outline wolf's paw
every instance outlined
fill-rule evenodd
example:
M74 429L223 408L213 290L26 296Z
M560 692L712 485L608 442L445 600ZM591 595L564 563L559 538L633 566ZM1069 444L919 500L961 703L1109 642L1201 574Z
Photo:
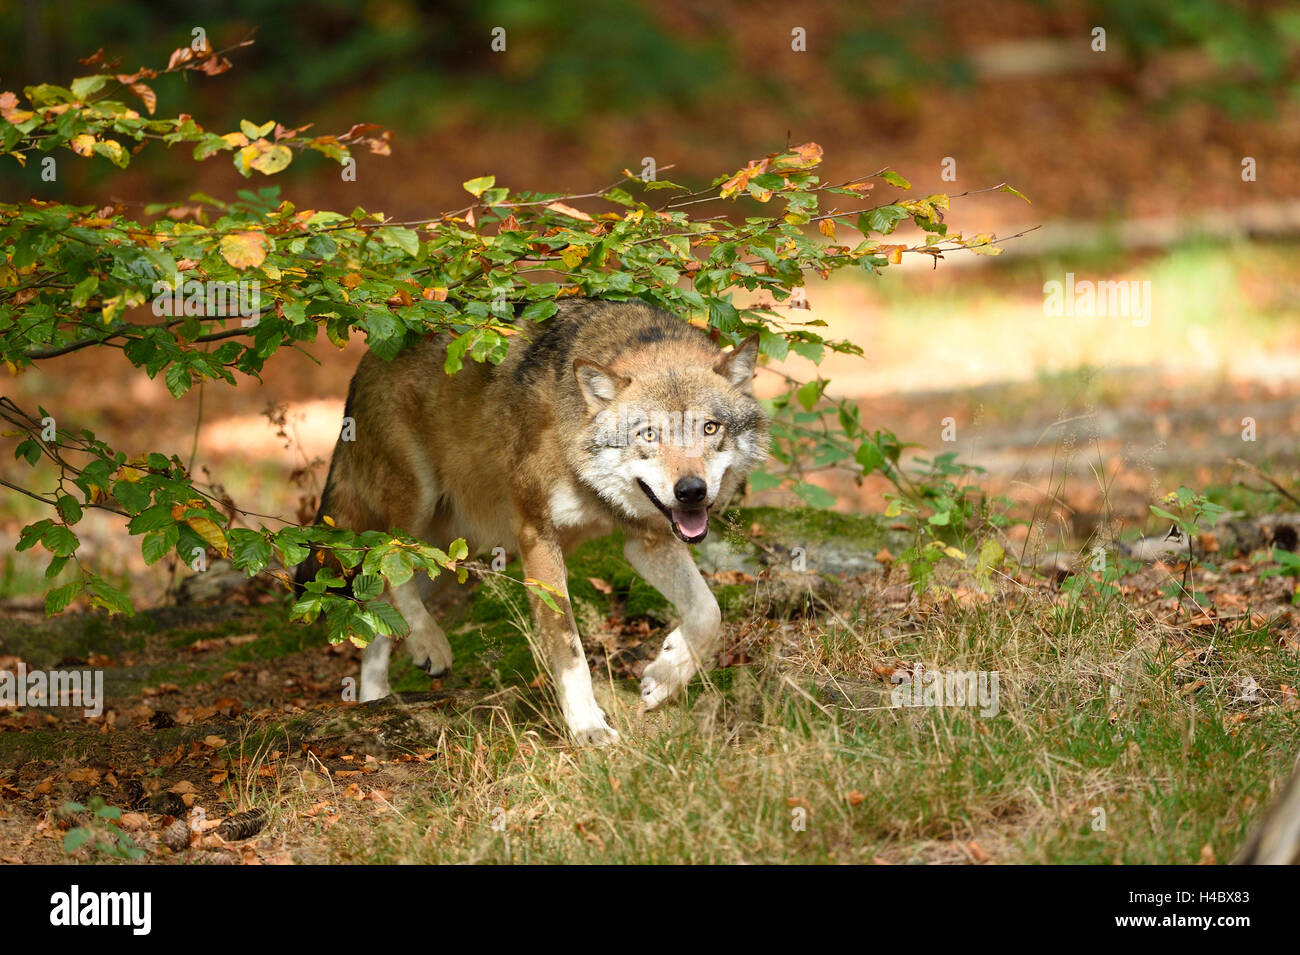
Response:
M616 744L620 738L618 732L607 725L602 725L579 730L570 730L577 744L585 746L601 747Z
M600 747L618 743L619 733L607 724L603 711L593 701L590 705L582 708L580 712L569 712L565 714L570 734L578 745Z
M386 672L381 679L366 674L363 668L359 691L358 702L365 703L383 699L391 693Z
M431 677L441 676L451 671L453 660L452 650L445 636L437 631L413 630L406 640L407 649L416 667L424 671Z
M674 632L665 642L663 650L644 672L640 686L640 696L647 710L653 709L686 687L698 668L679 633Z

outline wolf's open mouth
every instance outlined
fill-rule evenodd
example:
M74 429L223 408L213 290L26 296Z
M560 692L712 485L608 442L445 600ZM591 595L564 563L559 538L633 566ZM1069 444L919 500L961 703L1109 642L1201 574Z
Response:
M708 532L708 508L704 507L688 509L682 508L669 508L662 504L646 483L637 478L637 483L646 495L669 520L676 535L686 543L698 543L706 537Z

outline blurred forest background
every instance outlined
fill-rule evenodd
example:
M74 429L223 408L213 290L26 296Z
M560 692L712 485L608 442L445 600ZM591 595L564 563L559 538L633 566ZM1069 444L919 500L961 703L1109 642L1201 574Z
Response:
M44 613L44 554L14 551L22 526L47 516L46 504L0 489L0 668L85 665L104 673L109 710L93 718L65 708L0 708L0 864L123 856L120 840L91 849L83 806L101 796L154 861L1216 862L1233 858L1293 764L1300 707L1300 557L1296 555L1300 414L1300 6L1293 0L901 0L887 2L417 0L0 0L0 92L91 73L77 61L101 49L126 72L160 66L201 27L216 50L255 36L223 74L159 77L158 116L186 113L211 132L276 121L330 135L367 121L393 130L391 156L358 154L355 182L319 156L301 154L271 183L153 142L125 171L59 150L57 182L42 181L40 163L0 165L0 200L178 206L273 185L299 209L366 210L414 221L464 206L463 181L490 174L510 189L585 194L654 162L661 176L697 189L789 144L820 143L823 181L841 182L891 167L912 181L913 195L977 193L1006 181L1033 201L994 191L955 198L946 221L952 231L1007 236L1001 256L964 254L807 281L809 315L864 347L865 359L832 355L816 370L797 356L759 373L764 395L821 373L872 429L887 428L941 466L917 484L970 481L1019 523L996 526L984 510L973 546L936 551L886 512L887 480L818 472L840 512L746 506L696 552L723 611L726 647L708 684L647 715L634 686L674 615L607 538L569 555L570 591L605 710L624 738L613 754L567 750L528 650L522 594L494 579L439 613L456 651L456 669L435 681L403 657L393 668L394 702L354 707L339 691L357 674L360 650L293 621L266 575L190 571L170 557L149 568L118 516L96 510L76 525L80 558L130 593L140 614ZM6 377L1 393L124 450L174 453L256 515L309 520L363 341L337 348L321 341L273 355L261 381L196 386L179 401L107 347L65 354ZM890 687L919 667L999 677L1003 695L988 720L972 707L899 707ZM1077 280L1151 283L1150 315L1051 315L1044 284ZM1133 556L1140 534L1162 543L1171 520L1150 510L1183 484L1249 519L1188 533L1187 550ZM12 460L13 438L0 439L0 479L47 491L55 475ZM749 198L693 207L703 215L772 215ZM907 572L945 553L942 580L913 588ZM964 531L936 507L915 521L929 535ZM747 504L798 504L793 494L768 490ZM1093 547L1116 539L1114 562L1098 568ZM185 817L220 827L200 840ZM792 829L792 813L811 811L809 831Z
M234 129L241 118L333 132L365 120L395 130L391 157L359 155L357 181L340 182L337 165L306 155L276 180L298 207L381 210L403 219L440 213L462 201L461 181L488 173L514 188L578 192L603 186L650 157L675 180L696 186L788 144L816 141L826 149L825 179L846 179L890 165L911 179L917 194L967 192L1009 181L1033 202L995 193L957 200L949 219L954 228L1012 234L1040 224L996 259L970 255L809 285L812 313L867 349L866 361L835 356L821 368L835 394L859 399L866 419L931 452L949 450L988 469L989 490L1049 506L1038 532L1074 541L1091 533L1105 497L1141 525L1148 501L1183 482L1239 493L1227 456L1241 455L1293 478L1300 375L1300 267L1300 8L1285 2L1074 0L861 3L479 2L172 2L0 2L0 82L10 89L85 73L77 61L101 48L126 69L159 65L200 26L218 50L255 34L256 44L233 53L234 71L158 82L159 114L189 112L208 129ZM128 451L141 442L189 454L245 508L292 518L335 439L347 380L364 346L357 341L340 353L323 341L307 354L278 355L261 383L197 390L178 402L123 361L85 352L43 364L5 386L21 406L46 405ZM225 162L194 163L187 151L156 146L123 173L104 162L62 162L57 183L41 182L37 164L0 173L0 198L182 203L196 190L223 197L250 186ZM1153 321L1044 316L1043 282L1077 277L1152 281ZM19 529L41 505L7 494L0 505L0 590L14 610L40 607L40 559L11 550ZM168 582L144 569L134 540L110 524L86 546L117 561L142 606ZM845 509L880 509L883 486L825 478ZM1242 445L1241 418L1258 420L1258 443ZM955 419L957 444L942 444L942 420ZM491 51L493 28L506 29L506 51ZM793 29L806 31L806 52L792 51ZM1105 51L1094 50L1094 28L1105 29ZM306 468L306 484L290 485L289 472Z

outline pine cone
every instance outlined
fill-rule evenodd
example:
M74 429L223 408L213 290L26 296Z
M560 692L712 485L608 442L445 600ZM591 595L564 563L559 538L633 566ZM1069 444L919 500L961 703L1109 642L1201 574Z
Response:
M267 822L267 813L265 809L259 808L238 813L222 821L218 828L218 834L228 841L235 841L249 838L260 832Z

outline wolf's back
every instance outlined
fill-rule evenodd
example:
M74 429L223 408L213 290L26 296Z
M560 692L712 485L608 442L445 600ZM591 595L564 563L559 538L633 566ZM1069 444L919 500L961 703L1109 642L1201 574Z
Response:
M522 448L536 450L537 429L580 420L588 413L574 374L574 359L609 364L629 355L653 356L666 347L682 347L705 354L714 347L704 332L671 314L640 302L621 303L569 298L545 323L522 323L500 365L467 361L455 376L444 373L447 335L432 335L415 342L390 362L368 352L351 381L343 418L355 428L354 440L336 442L315 523L328 515L336 526L358 531L399 528L417 536L444 494L457 503L452 510L477 514L477 527L455 528L457 537L470 530L484 541L503 539L509 528L499 525L499 500L511 473L507 460ZM296 570L298 587L313 579L321 564L315 550Z

